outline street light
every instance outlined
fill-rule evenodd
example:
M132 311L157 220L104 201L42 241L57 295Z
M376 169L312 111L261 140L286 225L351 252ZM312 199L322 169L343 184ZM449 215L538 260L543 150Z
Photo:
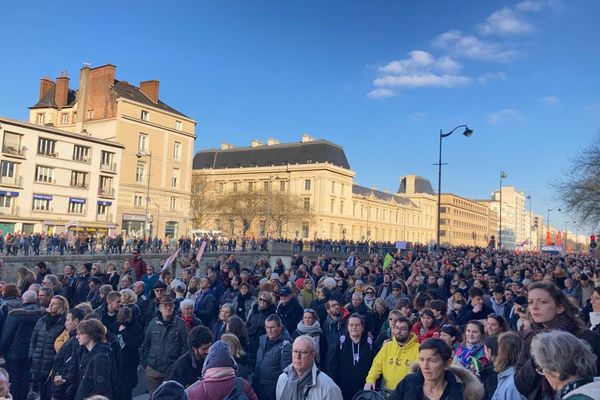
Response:
M437 216L437 247L440 248L440 227L441 205L441 189L442 163L442 139L448 137L458 129L461 128L466 128L463 132L463 136L469 137L473 134L473 130L472 130L466 125L459 125L447 133L444 133L440 128L439 147L438 174L438 193Z
M504 178L505 180L508 176L504 171L500 171L500 197L499 202L500 200L499 215L499 249L502 249L502 182Z
M144 230L144 236L146 237L148 234L148 210L150 199L149 193L150 191L150 180L152 160L152 155L144 150L141 150L136 153L136 156L139 160L143 157L149 157L149 166L147 184L146 203L145 207Z

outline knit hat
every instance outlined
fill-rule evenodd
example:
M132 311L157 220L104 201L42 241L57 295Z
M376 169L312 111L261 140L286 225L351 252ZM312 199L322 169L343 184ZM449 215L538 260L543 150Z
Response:
M150 398L152 400L188 400L188 398L184 388L181 384L173 380L169 380L162 383L152 394Z
M204 363L202 370L202 375L204 375L206 371L211 368L225 367L229 367L233 368L237 370L237 365L230 352L228 344L222 340L218 340L210 347L209 351Z
M287 286L283 286L280 290L279 294L281 295L279 296L290 296L292 294L292 290Z

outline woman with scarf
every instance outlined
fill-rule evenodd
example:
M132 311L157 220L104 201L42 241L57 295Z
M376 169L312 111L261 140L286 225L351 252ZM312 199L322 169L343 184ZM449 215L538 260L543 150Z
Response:
M436 324L436 320L433 312L430 308L426 308L421 311L418 321L412 326L411 332L417 336L419 343L423 343L427 339L433 337L439 337L440 327Z
M236 314L245 321L246 321L252 307L256 300L255 296L252 296L252 292L249 284L244 282L239 285L239 291L236 297L232 300L232 304L234 308Z
M314 290L314 281L310 278L304 278L302 285L302 289L298 295L298 299L300 303L304 309L310 308L312 301L316 299L316 294Z
M464 339L463 343L459 344L455 352L455 362L459 365L470 370L472 372L479 378L481 371L489 362L485 355L484 347L485 333L484 326L479 320L471 320L465 325Z
M320 362L320 354L323 347L324 342L321 343L320 339L323 334L318 317L315 311L311 309L305 309L303 315L303 319L297 323L297 329L292 333L291 337L294 341L298 337L304 335L308 336L315 342L315 346L317 350L316 361L318 365Z
M195 316L194 311L194 302L189 299L185 299L180 304L180 313L179 317L185 324L188 334L194 327L202 325L201 320Z
M236 377L236 371L238 367L230 352L229 347L224 341L220 340L214 343L210 348L202 370L202 379L196 382L186 389L186 393L189 400L219 400L227 397L240 398L245 395L245 397L251 400L258 400L256 395L251 386L244 378Z
M532 320L530 329L525 333L524 341L515 370L515 384L520 393L531 400L545 399L554 396L554 390L547 379L536 372L537 365L531 356L531 344L536 335L544 331L557 330L568 332L588 343L595 354L600 354L600 336L596 333L586 329L584 324L578 317L578 310L561 290L552 283L542 282L537 282L529 285L528 298L528 313ZM600 368L600 356L595 363Z
M332 378L341 390L344 399L352 399L355 394L363 389L364 383L377 352L373 344L373 339L366 334L365 318L362 315L354 313L348 318L347 335L340 337L339 351L336 352L332 362Z
M254 362L258 349L260 336L266 334L265 321L268 316L276 313L276 306L274 302L272 294L264 290L259 293L257 301L252 306L246 322L246 326L248 331L249 343L248 353L251 357L251 361Z

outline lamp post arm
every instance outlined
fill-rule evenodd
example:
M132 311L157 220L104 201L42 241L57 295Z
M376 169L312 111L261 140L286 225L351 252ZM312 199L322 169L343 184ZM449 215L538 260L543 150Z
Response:
M442 131L440 131L440 135L442 139L443 138L450 136L455 131L460 128L467 128L467 125L463 124L456 127L447 133L442 133Z

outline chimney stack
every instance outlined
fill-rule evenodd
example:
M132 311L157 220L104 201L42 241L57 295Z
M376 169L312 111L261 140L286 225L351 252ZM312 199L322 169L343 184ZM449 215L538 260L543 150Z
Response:
M314 139L311 135L307 134L303 134L302 137L302 143L310 142L314 141Z
M272 138L268 138L267 143L268 146L277 145L275 144L280 144L280 141L276 139Z
M256 139L252 139L251 143L251 147L258 147L264 145L263 142L260 141Z
M69 83L69 79L65 71L62 75L56 78L55 102L59 108L66 106L68 101Z
M226 143L222 143L221 146L221 150L225 150L230 149L234 147L232 144Z
M40 83L39 100L42 100L46 95L54 86L54 82L48 77L43 77L45 78L41 78Z
M158 103L159 93L159 81L157 80L148 80L150 81L146 81L140 82L140 90L155 103Z

